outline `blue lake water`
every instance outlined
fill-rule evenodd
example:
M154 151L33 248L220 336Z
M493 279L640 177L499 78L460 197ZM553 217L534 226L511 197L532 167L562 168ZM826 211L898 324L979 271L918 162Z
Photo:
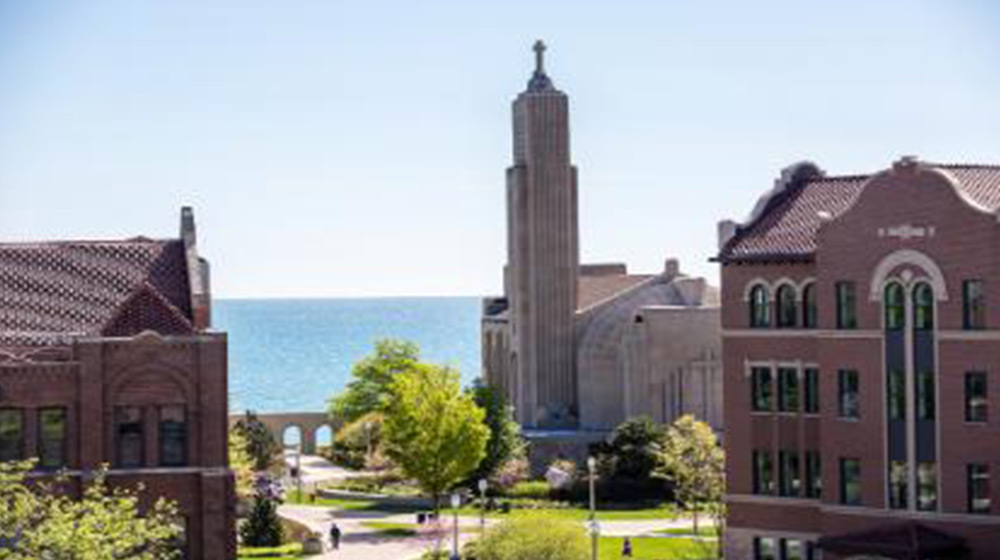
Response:
M327 400L349 382L351 365L371 351L375 340L382 338L398 338L417 342L425 361L447 364L460 369L464 386L480 374L479 321L480 299L476 297L431 298L214 300L213 327L228 332L230 410L236 412L248 409L265 412L325 410Z

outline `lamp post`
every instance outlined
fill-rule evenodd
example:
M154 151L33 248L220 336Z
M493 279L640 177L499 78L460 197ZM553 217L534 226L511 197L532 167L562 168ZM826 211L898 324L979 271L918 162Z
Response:
M481 501L480 532L481 537L485 532L485 519L486 497L486 491L488 487L488 483L486 479L480 479L478 482L478 488L480 492Z
M451 560L460 560L459 547L458 509L461 505L461 496L457 493L453 493L451 496L451 506L454 512L453 529L453 550Z
M298 503L302 503L302 481L301 464L302 444L301 439L296 447L295 479L297 488L298 499Z
M589 521L591 537L591 560L597 560L598 556L598 546L599 526L596 517L596 495L595 490L596 468L596 460L593 456L587 458L587 464L589 476L589 492L590 510Z

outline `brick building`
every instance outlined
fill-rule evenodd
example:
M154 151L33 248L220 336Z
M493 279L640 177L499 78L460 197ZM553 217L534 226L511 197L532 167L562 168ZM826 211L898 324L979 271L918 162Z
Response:
M67 241L0 244L0 461L37 458L38 475L66 468L77 490L82 476L106 462L111 465L110 480L113 484L144 484L148 501L163 496L179 502L188 559L219 559L235 557L233 482L227 458L227 341L224 333L210 332L210 294L207 262L197 255L193 212L182 209L180 238L163 240L140 238L117 241Z
M797 560L806 558L991 559L1000 556L1000 485L992 482L1000 467L1000 188L1000 166L936 165L904 157L890 168L869 176L828 176L808 162L787 169L742 225L721 222L719 261L722 267L724 394L728 480L727 559Z

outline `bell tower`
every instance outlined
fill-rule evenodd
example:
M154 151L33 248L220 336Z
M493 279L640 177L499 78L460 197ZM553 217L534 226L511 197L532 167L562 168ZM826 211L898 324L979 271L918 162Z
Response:
M555 88L544 69L545 45L539 40L535 45L535 69L524 91L513 101L513 164L507 171L508 257L505 282L511 312L517 393L514 404L519 423L530 428L575 428L578 416L574 337L574 321L577 299L577 281L579 262L576 170L570 159L568 96Z

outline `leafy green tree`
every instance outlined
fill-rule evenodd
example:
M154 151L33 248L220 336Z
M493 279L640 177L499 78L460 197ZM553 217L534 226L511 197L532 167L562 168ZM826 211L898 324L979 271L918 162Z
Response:
M616 427L608 441L598 447L598 451L603 469L613 478L643 481L650 479L659 464L665 433L663 428L646 416L627 420Z
M578 522L545 515L535 514L510 519L488 530L483 537L474 543L474 557L478 560L586 560L589 556L589 541L583 525Z
M381 410L390 396L390 386L394 378L399 374L410 370L419 362L419 347L412 342L389 339L376 340L374 351L355 364L351 372L353 379L347 386L345 391L330 401L329 412L333 418L347 423L355 421L366 414Z
M236 486L236 495L240 498L250 498L253 492L254 472L254 462L248 450L248 441L244 431L233 427L228 434L228 445L229 465L234 474Z
M333 462L350 468L359 469L366 467L366 462L372 454L376 453L381 449L383 418L382 412L371 412L344 426L337 433L331 447L330 456Z
M525 454L525 443L521 435L519 424L513 419L513 410L507 403L502 393L477 378L467 392L476 404L485 411L485 423L490 432L486 447L486 455L479 465L468 478L466 483L473 486L481 479L492 479L501 467L510 461L523 458Z
M424 491L433 498L437 511L441 495L468 476L484 457L490 432L483 422L485 413L468 395L461 392L458 373L448 368L427 364L417 364L409 370L396 376L391 385L391 397L385 410L383 440L386 452L407 476L416 480Z
M105 469L98 471L93 479L86 484L80 497L75 499L57 488L69 484L68 478L60 477L51 483L26 483L26 475L32 466L31 462L0 463L0 514L0 541L5 544L0 550L0 558L7 560L51 559L68 560L109 559L165 560L180 557L175 543L181 532L176 505L162 498L157 500L152 507L140 513L139 496L144 490L141 486L136 490L107 486Z
M699 512L705 509L716 519L717 527L722 514L722 502L725 489L724 462L724 454L711 427L688 414L679 418L667 429L659 469L673 484L676 497L693 515L694 529L697 534L698 526Z
M247 410L244 418L235 423L234 430L239 432L245 443L245 448L250 457L254 471L265 471L269 470L277 465L281 447L265 424L259 420L254 412Z

